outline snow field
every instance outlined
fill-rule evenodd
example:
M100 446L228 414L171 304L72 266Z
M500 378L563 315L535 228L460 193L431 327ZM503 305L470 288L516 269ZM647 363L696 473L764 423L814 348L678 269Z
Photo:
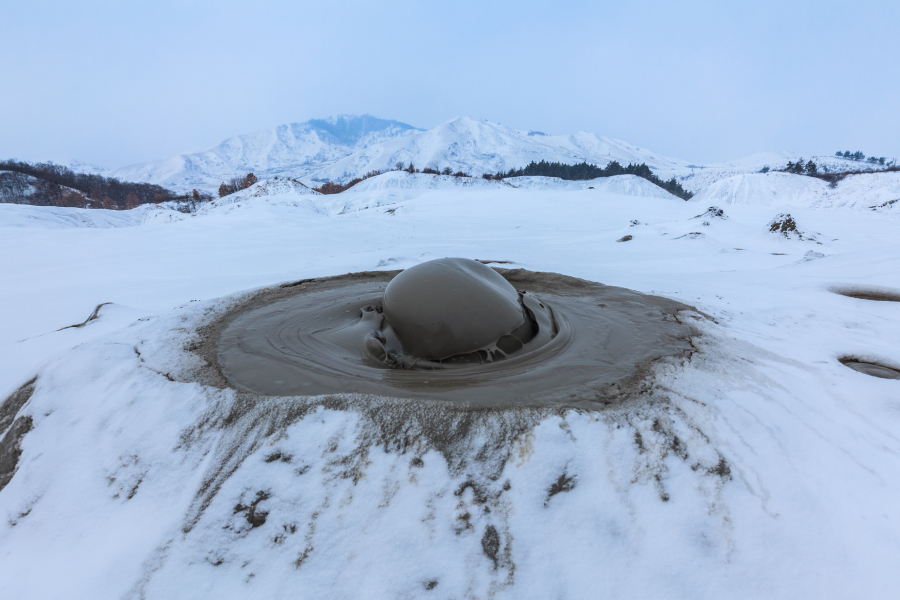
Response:
M900 460L898 382L867 377L837 362L847 353L899 366L900 305L843 297L828 291L832 286L895 286L900 258L894 213L800 206L719 203L725 218L704 215L708 204L587 190L494 188L379 189L329 196L287 192L239 199L175 221L106 228L63 228L23 215L54 214L54 209L0 209L0 250L4 255L0 344L2 397L38 374L35 394L22 410L34 418L34 429L24 437L19 471L0 496L0 573L8 597L319 597L702 598L891 597L897 587ZM557 272L676 298L713 317L682 315L698 332L694 357L660 362L646 400L598 413L486 415L448 449L423 424L450 416L406 414L391 401L364 398L267 400L245 410L238 395L188 381L201 360L189 351L199 327L256 287L353 271L401 268L442 255L513 261L508 267ZM769 233L766 225L778 212L789 212L814 242ZM385 423L408 422L406 446L386 443ZM98 319L79 329L55 330L84 320L97 304L110 301Z

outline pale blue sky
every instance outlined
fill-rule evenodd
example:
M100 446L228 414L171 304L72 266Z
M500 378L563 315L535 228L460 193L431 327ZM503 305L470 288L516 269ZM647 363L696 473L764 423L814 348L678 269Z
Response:
M900 1L840 2L504 2L348 2L54 1L5 2L0 27L4 85L0 100L0 157L33 160L79 159L113 168L210 146L233 135L334 114L370 114L428 128L461 114L481 117L513 127L562 134L584 129L691 161L727 160L766 150L793 150L807 155L859 149L868 154L900 157Z

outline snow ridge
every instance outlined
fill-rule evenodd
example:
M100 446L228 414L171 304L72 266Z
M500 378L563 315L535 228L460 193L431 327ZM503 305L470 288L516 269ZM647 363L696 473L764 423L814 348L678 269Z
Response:
M379 119L368 115L356 116L343 115L329 119L287 124L271 129L230 138L213 147L201 152L182 154L163 160L133 165L114 170L109 175L128 181L145 181L159 184L177 191L189 190L193 188L215 191L220 183L235 176L253 172L261 179L282 176L297 178L347 155L361 148L396 137L409 135L419 130L402 122Z

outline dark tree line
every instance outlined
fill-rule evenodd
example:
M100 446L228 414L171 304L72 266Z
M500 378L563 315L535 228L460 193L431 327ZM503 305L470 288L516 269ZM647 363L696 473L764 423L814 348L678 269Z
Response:
M540 176L555 177L566 180L583 180L620 175L634 175L645 179L678 197L686 200L692 197L692 193L684 189L674 176L670 180L665 181L656 176L645 163L623 166L614 160L602 168L586 162L572 165L555 162L551 163L543 160L539 162L533 161L525 167L518 169L512 169L505 173L501 172L485 178L498 179L526 176Z
M82 208L130 209L143 204L164 202L170 200L182 200L201 201L209 198L195 190L190 194L178 195L163 187L156 184L127 182L95 174L76 173L66 167L50 163L30 163L13 160L0 161L0 202L27 204L43 206L68 206Z
M836 157L855 161L859 162L866 161L873 164L885 165L887 158L885 157L866 157L866 155L860 151L853 152L847 151L843 152L839 151L835 153ZM890 164L887 166L895 166Z
M876 157L872 156L868 157L860 151L853 152L847 151L843 152L839 151L835 153L836 157L852 160L860 162L865 161L874 165L875 164L882 166L892 167L896 166L896 160L888 161L886 157Z
M784 169L780 171L784 172L797 174L816 175L819 171L818 165L811 159L808 162L804 163L802 158L795 163L793 161L789 161Z
M806 161L806 164L801 157L796 163L789 161L784 169L778 170L781 172L804 175L827 181L830 187L835 188L839 182L850 175L867 174L882 172L895 172L900 171L900 167L894 166L893 162L889 162L887 167L881 169L857 170L851 170L836 172L830 172L826 166L820 167L812 160ZM852 155L848 152L846 158L850 158L854 160ZM884 164L883 162L873 161L868 161L878 164ZM839 151L835 156L844 156ZM862 156L859 160L866 157L861 153L856 153Z

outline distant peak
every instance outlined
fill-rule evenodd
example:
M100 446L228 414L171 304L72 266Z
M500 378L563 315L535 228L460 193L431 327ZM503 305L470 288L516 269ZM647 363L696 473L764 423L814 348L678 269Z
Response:
M367 114L362 115L337 115L321 119L312 119L306 122L308 126L331 137L336 141L350 146L368 134L391 130L398 131L419 131L419 128L398 121L382 119Z

